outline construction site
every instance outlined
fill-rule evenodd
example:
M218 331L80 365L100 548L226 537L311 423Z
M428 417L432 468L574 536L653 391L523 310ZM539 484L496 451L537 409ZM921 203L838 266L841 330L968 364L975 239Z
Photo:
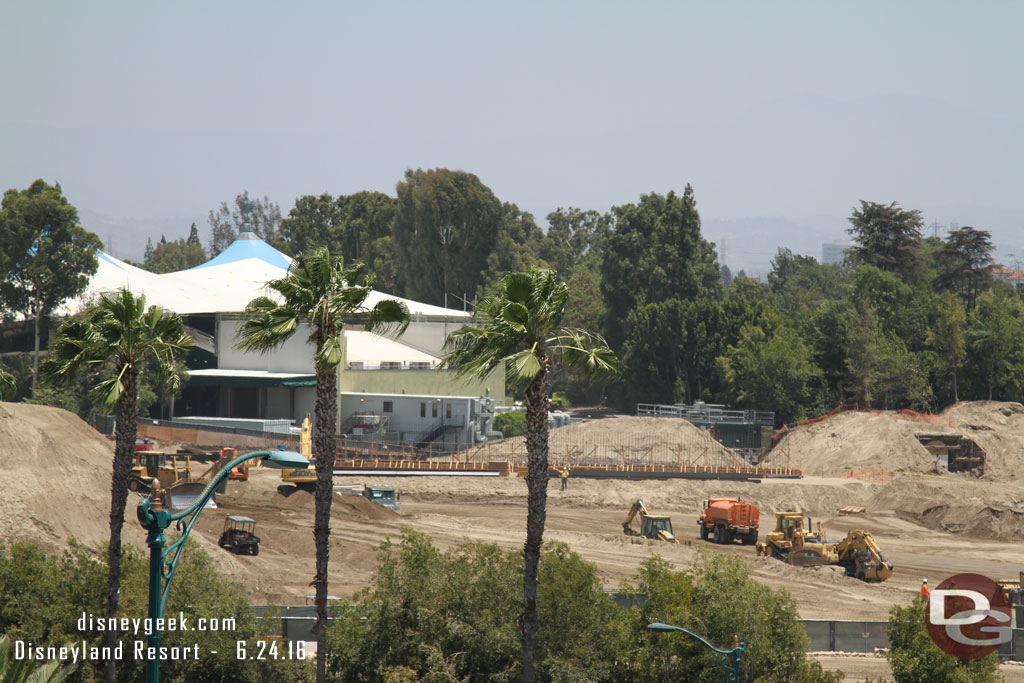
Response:
M597 567L609 590L632 580L641 561L655 553L682 567L702 553L735 553L746 560L756 581L789 591L808 627L813 650L873 651L892 606L910 603L925 576L935 585L955 573L977 573L999 580L1018 581L1024 566L1024 501L1016 477L1024 465L1024 406L1014 403L961 403L938 416L845 409L771 434L756 456L724 447L709 431L682 418L578 413L580 422L550 430L551 476L569 468L565 491L554 478L549 488L546 539L563 541ZM339 450L335 486L366 492L365 484L393 490L392 505L377 504L368 494L335 497L331 541L330 594L343 600L368 584L375 567L374 547L406 526L427 533L441 549L469 540L490 541L508 549L521 548L525 532L525 442L522 437L493 441L458 452L412 459L371 445L359 452ZM0 500L0 535L9 542L29 539L56 551L72 538L94 551L107 541L112 441L72 414L45 406L0 403L0 474L6 495ZM203 512L192 534L224 574L236 578L255 605L306 606L314 570L312 493L275 470L253 467L228 479L213 508ZM189 473L167 475L199 486L223 449L299 448L298 439L242 437L196 429L185 435L141 423L140 434L154 453L164 453L165 468L183 469L187 454ZM721 499L747 502L760 511L760 537L749 516L718 532L708 509ZM143 549L145 533L131 518L125 526L125 540ZM257 536L258 554L243 543L230 553L236 529ZM797 513L802 523L795 535L784 513ZM853 531L864 531L871 540L851 547ZM147 493L141 488L129 497L130 509ZM138 473L146 472L145 451L140 452ZM854 630L844 641L843 623ZM798 551L811 561L794 561Z

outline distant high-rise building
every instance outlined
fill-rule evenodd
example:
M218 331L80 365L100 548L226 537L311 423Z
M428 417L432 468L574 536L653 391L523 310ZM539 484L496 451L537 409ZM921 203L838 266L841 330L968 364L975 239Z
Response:
M822 264L831 264L842 263L845 258L845 252L850 246L849 242L839 243L841 242L835 242L831 243L822 243Z

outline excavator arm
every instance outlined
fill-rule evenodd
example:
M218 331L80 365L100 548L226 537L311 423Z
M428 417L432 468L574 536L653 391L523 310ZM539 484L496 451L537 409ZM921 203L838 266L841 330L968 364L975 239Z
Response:
M623 524L624 533L631 535L635 535L636 532L632 530L631 525L633 521L639 513L641 520L648 514L642 500L637 500L631 507L627 517Z
M893 571L893 566L875 542L870 532L857 529L849 531L846 537L838 544L837 549L841 565L845 567L848 574L864 581L883 581L891 578Z

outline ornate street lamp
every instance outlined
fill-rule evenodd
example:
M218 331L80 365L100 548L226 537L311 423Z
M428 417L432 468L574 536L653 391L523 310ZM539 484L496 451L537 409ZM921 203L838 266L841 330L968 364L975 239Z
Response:
M649 624L648 628L653 631L675 631L680 632L694 639L717 656L728 678L731 683L738 683L740 671L741 656L745 649L745 643L738 642L738 637L734 635L734 648L730 650L721 650L714 647L700 636L680 627L661 622Z
M154 479L150 497L140 502L137 508L137 517L141 525L148 531L147 540L150 552L148 614L152 628L147 640L150 657L147 662L146 673L146 683L159 683L159 657L155 656L162 637L157 627L163 616L171 583L186 540L196 521L215 491L235 467L249 460L261 458L265 466L281 469L308 467L310 460L296 452L278 450L254 452L237 457L223 467L193 504L183 512L172 514L164 509L159 482ZM173 521L181 533L180 537L168 546L163 532Z

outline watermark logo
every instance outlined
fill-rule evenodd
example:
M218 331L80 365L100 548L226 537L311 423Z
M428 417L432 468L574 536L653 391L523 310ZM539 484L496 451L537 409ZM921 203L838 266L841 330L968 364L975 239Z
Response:
M957 658L966 660L982 657L997 650L999 645L1010 641L1013 624L1013 614L1010 602L1000 585L983 575L966 573L953 575L941 583L929 596L926 618L928 632L940 649Z

